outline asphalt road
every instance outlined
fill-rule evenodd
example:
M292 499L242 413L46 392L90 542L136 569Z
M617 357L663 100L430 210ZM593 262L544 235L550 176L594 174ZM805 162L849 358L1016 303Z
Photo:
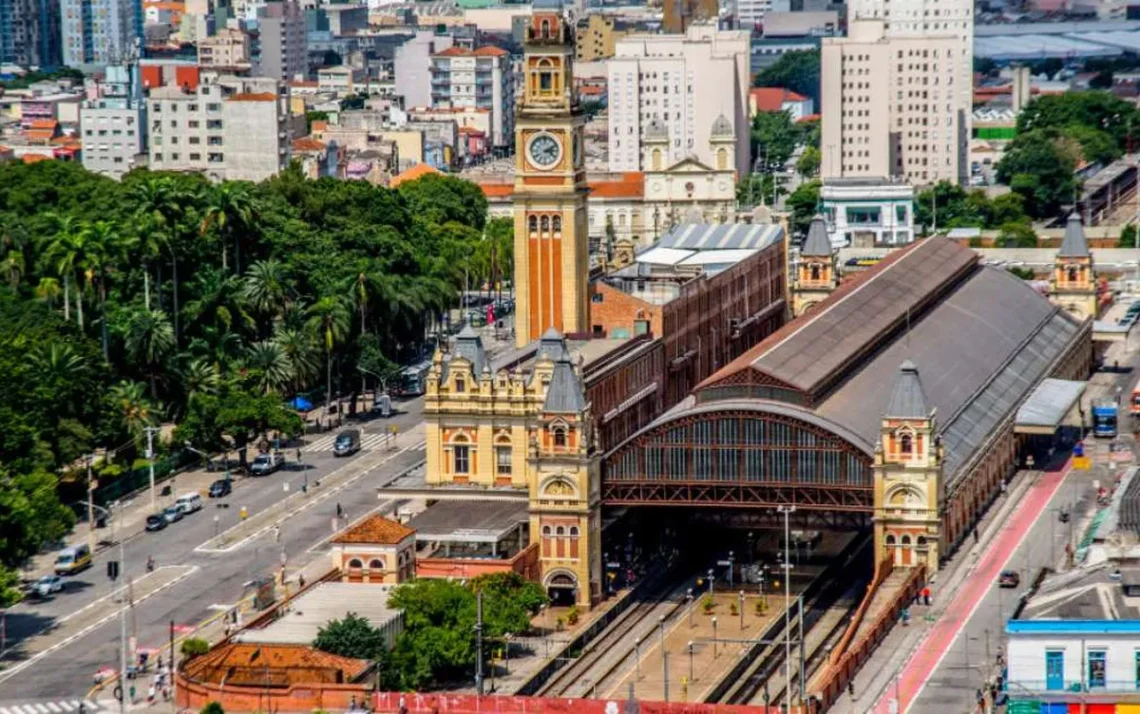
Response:
M380 506L375 491L379 480L407 469L423 459L422 447L404 451L337 493L288 518L281 526L281 543L275 543L272 532L228 553L201 553L194 550L215 535L214 515L219 516L218 528L222 531L238 523L241 505L255 514L299 489L307 476L309 485L368 453L364 450L350 458L335 458L330 451L303 451L304 472L297 468L290 452L287 466L269 477L240 479L229 497L207 501L204 509L156 533L144 533L124 543L125 574L132 579L144 574L146 557L153 556L159 566L177 565L196 566L199 570L139 603L128 618L128 635L135 634L140 648L158 648L167 642L170 623L192 625L216 612L211 606L233 604L246 594L245 585L255 577L273 574L281 565L283 551L290 564L307 562L331 533L336 503L340 503L351 519ZM106 576L106 561L118 558L118 547L97 554L93 568L67 579L67 589L46 602L24 602L8 610L5 625L6 646L17 650L5 660L5 670L0 671L0 704L46 698L80 697L90 689L93 674L103 666L119 669L119 620L117 616L51 651L38 655L43 648L32 644L34 661L19 671L21 647L37 641L26 639L113 592L113 586ZM421 421L422 399L396 404L400 412L390 418L363 423L365 435L397 424L402 434ZM322 491L311 487L310 492L315 502ZM218 500L230 508L219 508Z

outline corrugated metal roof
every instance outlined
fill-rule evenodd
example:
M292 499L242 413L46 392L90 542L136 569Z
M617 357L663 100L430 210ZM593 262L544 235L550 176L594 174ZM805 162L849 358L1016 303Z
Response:
M926 302L978 261L976 253L951 241L930 237L838 300L826 302L794 331L756 357L752 363L753 368L805 392L811 392L847 368L859 355L872 348L883 333L902 324ZM889 367L892 371L906 358L900 357ZM891 381L889 376L879 384Z
M697 251L677 264L682 265L720 265L724 264L733 265L750 257L759 251L755 249L741 249L737 250Z
M237 642L250 643L311 645L320 630L331 620L343 618L348 612L353 612L367 620L375 627L381 627L402 617L402 611L390 609L388 603L390 588L380 584L362 585L358 583L327 582L319 584L296 598L285 615L263 628L243 630L234 637Z
M680 250L659 246L655 246L636 256L636 261L640 263L648 263L664 265L675 265L694 254L691 250Z
M776 224L715 224L685 223L671 229L656 245L665 248L696 250L751 249L763 249L781 238L782 228Z
M1087 383L1082 381L1065 380L1050 378L1042 381L1018 409L1016 420L1016 426L1036 426L1056 428L1083 392Z

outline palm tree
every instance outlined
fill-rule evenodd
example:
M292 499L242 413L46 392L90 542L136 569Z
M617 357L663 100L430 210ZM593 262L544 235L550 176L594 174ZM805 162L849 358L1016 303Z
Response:
M291 292L282 264L274 259L255 262L250 267L243 281L242 294L245 300L256 313L269 317L270 322L282 316L291 302ZM269 332L263 329L262 336Z
M3 259L3 270L7 277L9 285L13 291L17 289L25 270L25 263L22 251L15 249L10 249Z
M199 297L185 305L185 311L191 322L191 327L200 332L208 325L222 332L234 332L240 334L254 326L254 320L247 312L242 282L238 277L225 273L213 268L205 268L198 273L191 287L191 291Z
M271 341L256 342L247 350L244 362L246 368L252 372L256 384L266 395L273 393L282 393L289 385L293 376L289 359L284 349L278 343Z
M124 243L116 225L107 221L97 221L84 228L85 241L88 245L88 270L89 282L94 277L97 281L101 318L102 348L104 359L109 361L109 334L106 311L108 271L115 266L123 255Z
M348 305L342 296L327 295L321 298L307 309L309 329L320 336L326 352L326 414L331 414L331 386L332 354L335 346L343 340L349 331L350 315Z
M58 279L49 277L41 277L36 287L34 293L37 299L47 302L49 307L54 308L55 300L59 298L62 292Z
M84 357L76 351L75 347L69 343L53 342L47 343L41 343L31 350L29 354L29 361L34 371L40 378L49 383L54 382L72 381L89 371L90 367Z
M132 315L128 323L125 341L126 348L134 361L141 366L149 378L151 397L157 400L157 376L160 365L175 348L173 329L166 313L160 310L143 310Z
M281 327L276 333L273 340L283 351L288 361L291 375L291 386L294 392L302 391L319 372L319 364L318 349L312 336L308 331L285 327Z
M222 247L222 268L228 269L228 246L230 237L234 242L235 273L241 273L240 254L241 234L256 221L257 206L251 190L251 184L231 181L220 184L211 188L207 197L207 206L200 224L200 231L204 236L212 228L217 231Z
M196 358L191 360L181 372L180 379L183 388L188 398L198 394L216 394L221 386L221 376L216 366L201 358Z
M53 219L56 225L54 234L50 237L45 253L45 259L54 269L56 273L63 281L64 314L65 320L70 320L70 295L71 281L82 260L81 250L79 250L81 225L72 217L53 214Z
M172 293L175 338L180 337L178 263L174 244L181 220L186 217L186 206L191 203L193 195L180 189L177 183L170 177L153 175L134 185L132 192L132 199L136 206L139 219L139 249L144 261L144 300L146 308L150 310L149 267L165 247L171 259L173 288Z
M146 428L154 425L157 421L154 409L150 401L146 397L146 387L143 383L124 380L111 387L108 392L108 399L120 425L126 433L130 435L136 444L140 444L145 437Z

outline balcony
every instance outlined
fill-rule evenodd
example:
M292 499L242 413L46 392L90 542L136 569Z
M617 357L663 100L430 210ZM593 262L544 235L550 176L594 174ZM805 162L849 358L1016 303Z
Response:
M1071 696L1107 694L1113 695L1117 700L1129 703L1140 703L1140 680L1105 680L1103 684L1091 685L1086 681L1065 679L1061 681L1010 680L1007 685L1008 696L1015 698L1031 696L1035 697L1064 699Z

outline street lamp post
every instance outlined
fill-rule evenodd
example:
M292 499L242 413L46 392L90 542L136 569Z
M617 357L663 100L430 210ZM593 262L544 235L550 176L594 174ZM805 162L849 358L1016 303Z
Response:
M659 638L661 648L664 653L665 649L665 616L661 615L658 620Z
M729 590L733 589L734 581L734 551L729 551L728 556L728 582Z
M687 597L689 612L689 621L690 629L694 628L694 623L693 616L695 607L694 604L694 597L693 588L688 588L686 597Z
M716 616L711 617L711 622L713 630L713 637L714 659L718 657L717 640L717 620Z
M688 640L687 645L688 654L689 662L689 681L692 682L694 681L694 667L693 658L694 644L692 640Z
M744 628L744 616L745 594L742 589L739 593L739 603L740 627L742 632Z
M785 648L785 661L786 691L790 702L792 689L791 656L790 594L790 572L791 568L790 551L790 514L796 511L794 506L778 506L776 510L784 515L785 547L784 565L785 573L784 587L785 591L785 631L786 635Z

